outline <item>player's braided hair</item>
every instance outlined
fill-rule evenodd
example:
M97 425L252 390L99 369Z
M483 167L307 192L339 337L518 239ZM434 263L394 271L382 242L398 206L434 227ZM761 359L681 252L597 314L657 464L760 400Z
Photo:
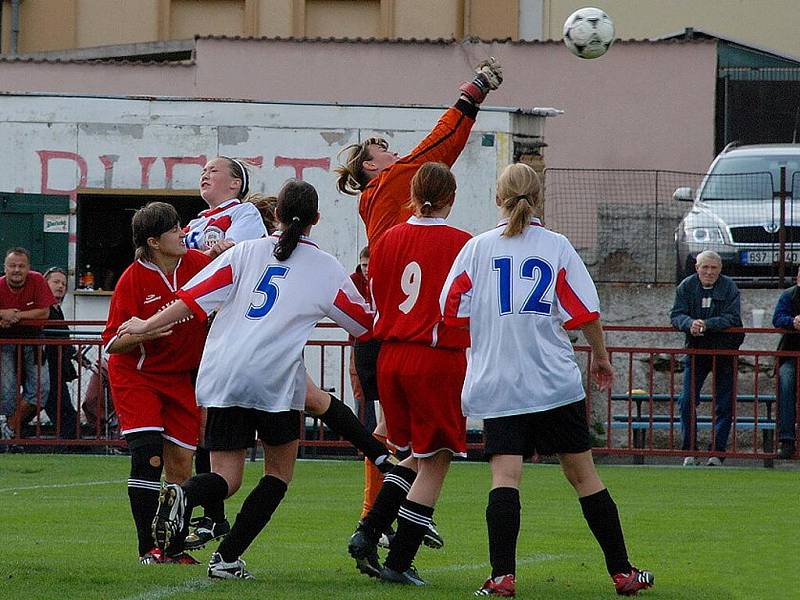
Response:
M278 194L276 212L282 227L281 234L272 254L280 261L284 261L289 258L297 246L304 231L315 222L318 214L318 193L312 185L302 180L292 179L285 183Z
M451 204L454 200L456 185L455 178L447 165L440 162L427 162L422 165L414 176L411 183L411 193L410 208L414 209L417 214L424 217Z
M529 166L523 163L516 163L506 167L498 179L496 196L500 201L500 206L502 213L510 219L503 233L504 236L512 237L522 233L529 224L531 217L543 217L544 202L541 184L538 174Z
M163 202L151 202L135 212L131 221L133 242L135 249L135 258L139 260L144 259L152 262L153 258L148 242L149 238L158 237L179 224L179 216L175 208L170 204Z
M340 162L339 166L334 169L338 175L337 188L340 192L350 195L358 195L370 181L363 169L364 162L373 159L368 150L370 145L377 145L388 151L388 143L385 139L377 137L371 137L358 144L350 144L338 152L337 158ZM342 163L342 155L346 156Z
M231 177L238 179L240 179L241 183L240 189L236 196L238 199L242 199L246 197L249 191L250 183L249 173L243 161L224 156L220 156L228 162L229 170Z

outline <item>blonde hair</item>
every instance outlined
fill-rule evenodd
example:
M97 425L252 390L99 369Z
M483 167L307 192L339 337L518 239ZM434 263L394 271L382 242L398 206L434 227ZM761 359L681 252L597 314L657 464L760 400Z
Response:
M340 192L350 195L358 195L365 187L369 180L363 168L363 163L373 159L368 150L370 145L377 145L388 151L388 143L384 138L372 137L358 144L350 144L338 152L337 159L341 162L334 170L338 175L337 188ZM344 162L340 161L343 154L347 155Z
M411 198L409 206L422 216L427 217L433 212L452 204L456 188L456 181L448 166L440 162L427 162L422 165L414 176L411 183Z
M504 215L509 217L509 222L503 232L503 236L512 237L522 233L529 224L532 217L543 218L544 200L540 178L533 168L523 163L515 163L506 167L497 180L496 193L497 197L500 201L500 207Z

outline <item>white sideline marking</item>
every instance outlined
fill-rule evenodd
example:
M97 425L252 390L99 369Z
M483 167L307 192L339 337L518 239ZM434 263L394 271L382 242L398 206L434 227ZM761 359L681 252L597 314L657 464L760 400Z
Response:
M126 480L117 480L115 481L106 481L82 482L59 484L48 484L28 486L4 488L0 488L0 493L7 492L13 492L31 490L46 489L65 488L115 484L122 484L126 483Z
M141 594L124 598L121 600L158 600L182 593L202 590L214 583L209 579L193 580L184 582L183 584L170 586L158 587ZM143 566L146 568L155 566L156 569L161 568L157 565Z
M491 567L490 563L475 563L471 564L458 564L439 567L427 567L423 570L427 573L438 573L453 572L473 570L483 570ZM518 558L515 564L520 565L532 564L565 558L565 555L545 554L539 554L530 556Z

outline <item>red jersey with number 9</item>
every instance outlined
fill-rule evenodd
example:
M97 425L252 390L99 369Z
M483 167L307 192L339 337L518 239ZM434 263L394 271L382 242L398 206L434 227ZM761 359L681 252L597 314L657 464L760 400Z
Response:
M371 249L370 256L369 274L375 312L373 336L382 341L416 343L438 348L461 349L469 347L469 334L467 330L443 325L439 303L439 296L453 262L461 249L471 237L469 233L447 225L443 218L420 218L412 216L407 222L390 228Z

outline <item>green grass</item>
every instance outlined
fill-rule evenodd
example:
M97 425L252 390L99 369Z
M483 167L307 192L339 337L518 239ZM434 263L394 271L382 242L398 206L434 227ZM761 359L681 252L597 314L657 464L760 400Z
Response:
M343 599L468 598L488 574L484 513L489 481L488 465L477 463L454 463L435 516L447 544L440 552L422 548L415 563L431 585L413 589L382 585L357 573L345 547L359 515L362 487L362 465L352 461L302 461L297 464L294 482L271 523L244 556L257 581L208 581L203 566L139 566L126 492L128 457L38 455L0 455L0 598L27 600L87 598L152 600L165 598L264 599ZM687 469L664 467L599 466L600 473L619 506L631 560L656 574L656 587L642 594L655 599L772 599L800 597L795 561L800 554L798 472L757 468ZM518 598L591 599L616 597L604 567L602 556L583 519L577 501L557 466L532 464L524 469L522 529L518 546ZM263 463L248 463L244 488L227 506L231 518L260 475ZM209 548L196 554L204 562L211 552Z

